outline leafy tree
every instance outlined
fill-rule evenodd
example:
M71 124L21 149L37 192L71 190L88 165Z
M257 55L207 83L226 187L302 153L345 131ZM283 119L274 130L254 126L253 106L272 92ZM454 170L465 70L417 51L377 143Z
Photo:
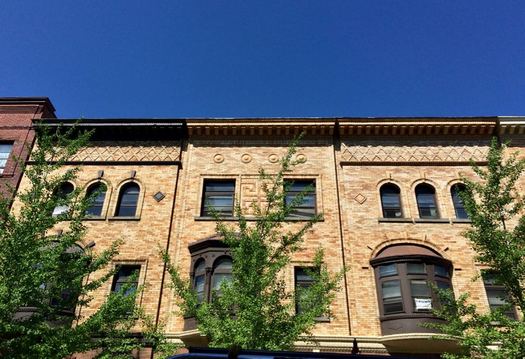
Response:
M469 303L467 294L463 294L456 300L451 292L438 290L444 305L436 311L437 315L447 320L447 324L437 326L445 333L457 339L462 351L457 355L448 354L448 358L468 358L472 357L495 358L525 358L525 325L523 318L518 320L504 314L514 305L522 312L525 307L525 218L523 210L525 203L517 184L525 166L525 160L517 158L517 153L508 154L507 145L501 145L493 138L486 168L473 165L473 170L480 179L475 181L463 178L466 188L459 195L472 222L470 228L464 234L477 253L477 261L486 266L498 283L503 286L508 294L509 305L488 313L481 313L475 305Z
M322 316L330 315L330 304L334 297L343 272L331 275L323 261L323 252L320 248L316 254L312 269L309 274L313 277L313 284L297 293L287 290L283 275L283 271L290 262L292 255L301 249L304 234L308 231L322 218L320 214L296 224L301 228L294 230L287 221L294 208L302 202L306 193L302 193L290 201L286 202L286 192L291 184L283 179L297 163L292 159L296 149L296 139L290 147L285 157L280 160L281 167L277 174L271 175L261 169L259 174L266 199L262 205L255 202L251 206L254 216L248 217L237 202L235 207L236 225L226 225L216 213L216 230L231 250L232 262L232 281L222 281L219 293L215 293L212 301L200 303L190 281L183 279L178 268L172 264L167 253L163 253L171 277L174 290L179 299L185 316L194 317L197 321L200 332L208 337L210 346L234 349L255 349L280 350L292 348L295 341L302 335L308 335L315 324L315 319ZM301 306L301 311L296 314L294 308L297 300Z
M80 187L68 194L61 192L62 184L75 178L79 168L64 168L66 161L87 143L90 133L79 134L76 129L52 131L40 125L37 129L37 143L31 155L31 164L25 167L25 175L29 184L28 188L17 193L12 210L10 200L4 198L0 199L0 358L63 358L73 353L96 349L103 356L114 347L123 344L130 328L143 318L135 305L135 293L125 286L121 291L110 295L97 312L89 317L80 316L81 310L91 302L93 291L105 284L114 273L106 267L118 252L119 241L115 241L109 249L96 253L82 241L87 230L83 223L86 211L94 197L86 199ZM115 345L105 345L108 339L114 338ZM142 345L140 341L135 340L135 348Z

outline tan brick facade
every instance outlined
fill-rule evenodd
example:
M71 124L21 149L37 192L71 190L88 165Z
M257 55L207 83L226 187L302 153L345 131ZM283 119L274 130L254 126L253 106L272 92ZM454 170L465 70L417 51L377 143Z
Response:
M124 239L117 262L141 264L140 281L146 285L139 305L166 324L166 336L191 343L200 338L195 331L185 330L159 256L159 248L166 248L186 276L191 270L190 244L215 235L215 222L201 215L204 180L213 179L235 180L235 199L246 209L251 202L263 199L257 170L263 168L270 173L278 170L277 160L286 153L288 142L299 132L306 132L295 157L305 160L290 173L289 178L316 180L316 209L325 216L304 238L304 249L293 258L291 266L282 274L293 288L293 266L311 263L316 249L320 246L324 248L328 268L335 272L347 267L344 280L332 306L334 318L316 325L314 332L319 350L350 351L355 337L362 352L387 353L440 352L446 344L429 339L433 336L425 331L387 335L382 333L376 281L371 261L383 249L394 244L414 244L428 248L452 263L451 285L457 295L469 291L473 301L483 309L489 309L482 281L473 279L479 272L472 249L461 234L469 225L463 221L457 221L451 196L451 186L460 181L461 176L474 176L468 161L483 164L491 137L497 133L503 138L512 137L515 149L522 150L524 122L519 119L498 119L494 118L422 119L309 119L185 120L184 141L166 136L152 140L143 132L135 142L132 138L116 141L105 138L96 140L73 159L82 168L75 185L85 187L94 181L103 181L109 187L102 218L88 222L89 230L84 243L94 241L96 250L106 248L113 240ZM129 180L140 185L140 199L136 218L116 218L114 214L120 188ZM397 220L383 220L379 188L386 183L395 183L400 189L404 217ZM420 183L432 184L436 192L440 220L420 220L414 189ZM110 290L110 283L95 294L94 306L102 302ZM166 123L144 123L142 127L157 126L162 133ZM308 343L298 343L298 349L317 349ZM166 196L159 202L152 197L160 191ZM129 130L133 125L123 120L120 126ZM25 177L21 184L22 191L27 185ZM89 315L89 308L83 314Z

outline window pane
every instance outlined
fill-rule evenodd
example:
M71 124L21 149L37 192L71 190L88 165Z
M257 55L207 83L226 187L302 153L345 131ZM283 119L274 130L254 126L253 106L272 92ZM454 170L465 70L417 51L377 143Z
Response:
M383 211L383 217L388 218L397 218L402 217L401 205L400 198L400 191L398 187L392 184L387 184L382 186L380 191L382 207Z
M468 214L467 214L462 201L458 193L464 190L465 190L465 185L461 184L457 184L453 186L452 185L451 192L452 198L455 211L456 215L456 218L461 219L468 219Z
M397 280L393 281L386 281L382 283L382 296L384 300L386 299L397 298L401 298L400 282Z
M439 265L434 265L434 267L435 275L449 278L450 276L449 270L446 267Z
M91 197L96 194L96 196L91 203L91 205L87 208L86 213L87 215L96 216L100 216L102 213L102 209L104 204L106 193L106 187L103 183L98 183L91 186L90 187L87 192L87 197Z
M425 184L421 184L416 187L416 198L418 206L419 212L421 218L438 218L439 216L437 209L437 206L435 198L435 190L432 186Z
M122 187L117 206L116 216L127 217L134 217L136 214L137 205L139 196L140 190L139 186L135 183L128 183Z
M214 290L219 291L222 282L230 282L232 279L232 275L229 273L216 273L213 275L212 288Z
M135 292L137 288L138 284L138 278L140 270L140 265L120 265L114 277L112 288L112 291L115 292L119 291L123 287L127 285L128 289L124 295L129 295Z
M221 258L215 262L215 270L222 270L231 271L232 269L232 260L229 258Z
M386 281L382 283L382 294L383 302L384 314L390 314L394 313L403 312L403 307L400 286L400 281L397 280L393 281Z
M426 280L411 280L410 283L412 295L414 297L429 297L431 296L431 292L430 288L427 283Z
M426 267L424 263L413 263L409 262L408 264L407 262L407 272L410 274L425 274L426 272Z
M313 217L316 213L316 203L315 180L298 180L296 181L289 180L285 181L287 191L285 197L285 205L291 205L295 201L298 195L303 194L302 200L300 203L296 203L290 214L291 217Z
M2 174L6 165L7 161L8 158L12 148L12 144L7 144L3 143L5 144L0 144L0 174Z
M383 265L379 267L379 271L380 277L383 277L397 274L397 268L395 263L393 263L391 264Z
M234 202L235 182L234 180L223 181L217 180L205 180L204 187L203 200L201 212L201 216L210 216L213 212L217 212L222 215L233 215Z

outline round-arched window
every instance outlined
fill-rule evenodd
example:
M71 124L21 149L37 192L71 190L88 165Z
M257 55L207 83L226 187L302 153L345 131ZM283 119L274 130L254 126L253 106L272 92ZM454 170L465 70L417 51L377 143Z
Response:
M382 209L383 217L386 218L403 218L403 213L401 205L400 190L398 186L392 183L387 183L382 185L380 189L380 193Z

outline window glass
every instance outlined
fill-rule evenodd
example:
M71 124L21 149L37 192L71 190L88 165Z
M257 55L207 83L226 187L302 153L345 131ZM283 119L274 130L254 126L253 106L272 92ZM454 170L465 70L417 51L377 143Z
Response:
M308 288L312 285L314 281L312 277L309 272L312 271L318 271L318 269L314 268L294 267L295 275L295 282L296 304L295 302L296 308L296 313L300 313L305 310L305 294L304 289Z
M490 308L493 311L501 309L502 307L506 307L504 313L504 314L510 318L515 319L517 318L516 314L515 307L509 305L508 294L507 290L503 286L499 284L497 279L494 273L488 272L484 272L482 275L486 293Z
M206 273L205 266L205 262L204 260L200 260L195 264L194 271L194 278L193 282L194 288L197 294L197 298L198 302L202 302L205 298L205 277Z
M107 189L105 184L99 182L90 186L85 194L89 198L94 197L90 205L86 210L86 215L93 216L101 216L106 194Z
M234 204L235 180L205 180L204 184L203 203L201 214L203 216L211 216L215 210L221 216L233 216Z
M230 282L232 279L232 262L231 258L227 257L222 257L217 260L214 264L213 270L211 287L215 295L220 295L220 290L222 282Z
M397 270L395 262L394 263L388 264L379 266L379 269L380 277L383 277L397 274Z
M138 286L138 278L140 270L140 265L119 265L113 281L112 290L114 292L119 292L123 286L128 286L128 288L124 295L129 295L135 292Z
M285 196L285 205L292 205L294 201L297 201L297 196L301 194L303 195L301 203L295 203L293 208L289 216L292 217L313 217L316 213L316 199L315 180L286 180L285 183L287 190Z
M428 311L432 309L431 289L430 288L425 280L411 280L410 282L411 292L413 300L414 308L415 311Z
M400 191L399 187L393 184L389 183L382 186L380 190L381 201L383 214L383 218L400 218L403 216L401 206L400 195Z
M116 211L116 216L121 217L133 217L136 215L137 207L138 200L140 192L140 188L137 183L130 182L122 186L120 193Z
M408 264L407 262L407 272L410 274L425 274L426 272L426 267L424 263L409 262Z
M12 144L0 143L0 174L2 174L5 168L13 145Z
M58 199L64 199L64 200L74 191L74 187L72 183L68 182L64 182L66 183L61 184L57 191L56 195ZM57 216L61 214L67 213L69 210L69 206L65 204L60 204L56 206L55 207L52 213L53 216Z
M430 219L435 218L439 218L435 195L435 190L433 186L423 183L416 186L416 199L418 207L420 218L428 218Z
M434 267L435 275L449 278L450 276L449 270L446 267L439 265L434 265Z
M382 283L382 295L384 310L384 314L390 314L404 311L403 310L402 298L401 294L400 281L398 280L394 280L392 281L386 281Z
M451 194L454 207L457 220L458 219L468 219L468 215L464 207L463 201L461 199L459 195L460 192L465 190L465 186L466 185L458 183L460 184L456 184L451 187Z

